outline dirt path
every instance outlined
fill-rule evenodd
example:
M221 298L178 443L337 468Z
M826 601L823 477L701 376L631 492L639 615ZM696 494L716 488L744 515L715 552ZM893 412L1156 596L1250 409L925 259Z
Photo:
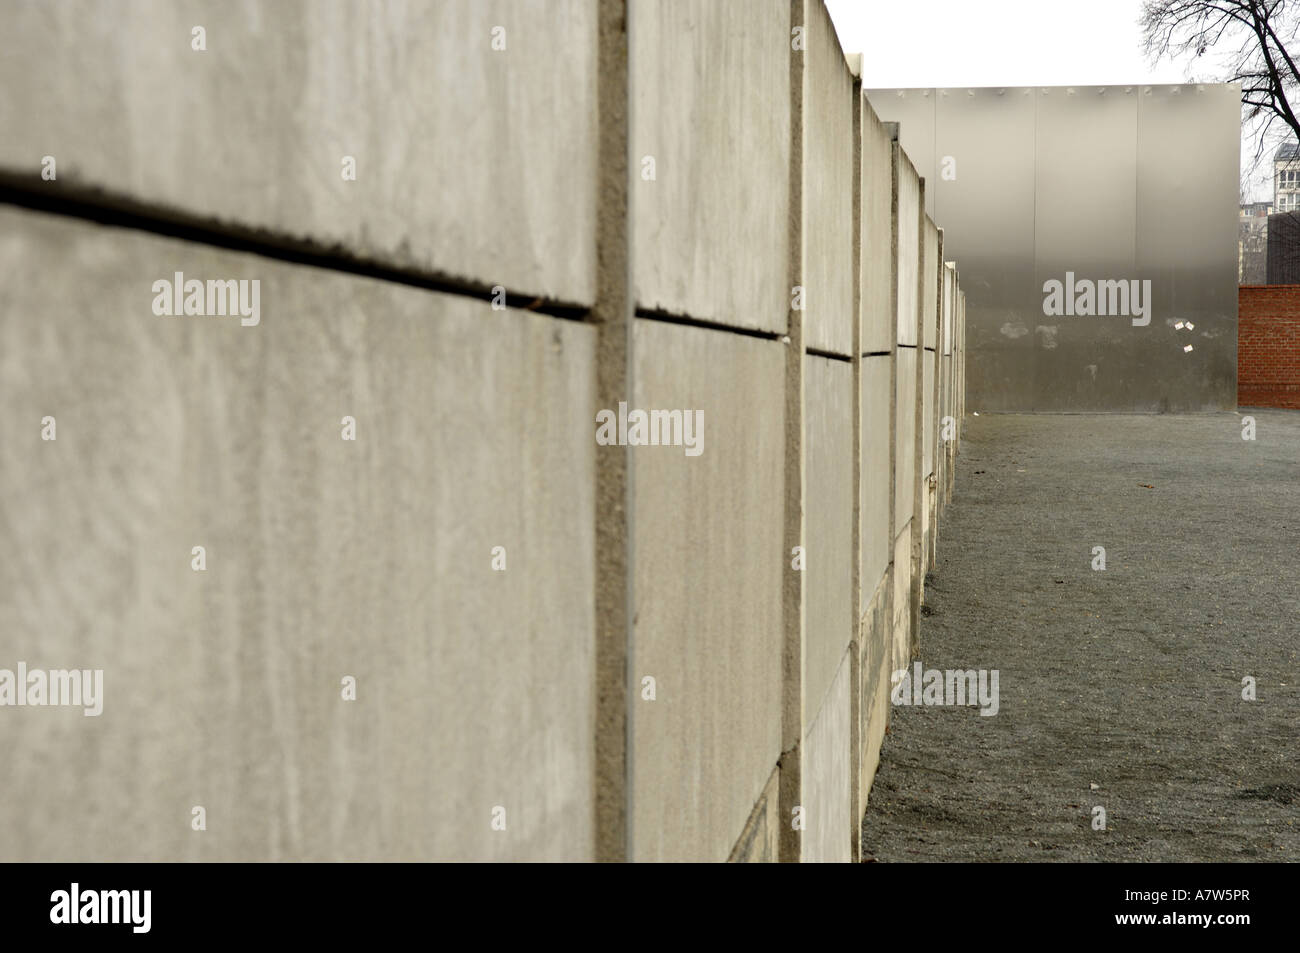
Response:
M969 419L952 503L944 517L919 635L926 669L999 669L999 712L983 718L976 707L895 707L863 827L863 856L882 861L954 860L1039 861L1300 861L1300 412L1243 410L1257 419L1257 440L1243 442L1241 416L987 416ZM1257 701L1242 700L1244 676L1257 679ZM1092 830L1093 806L1105 807L1107 830ZM1092 570L1094 546L1105 547L1106 571Z

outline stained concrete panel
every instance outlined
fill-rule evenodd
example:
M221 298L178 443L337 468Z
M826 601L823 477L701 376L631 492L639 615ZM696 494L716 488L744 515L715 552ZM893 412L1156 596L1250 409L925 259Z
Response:
M861 793L860 808L865 811L880 752L889 715L894 630L893 617L894 580L888 571L869 599L862 621L860 637L860 686L861 696L859 710L862 721L859 736L861 745L859 789Z
M803 76L803 278L805 289L804 340L808 347L851 357L853 344L853 261L854 83L823 0L805 0L806 45Z
M852 767L851 696L855 679L850 654L845 652L839 661L830 689L807 731L803 745L802 774L804 818L801 858L804 862L851 862L856 823L852 815Z
M901 670L906 667L909 660L912 634L911 623L911 599L913 575L912 561L913 523L909 518L901 527L895 541L891 573L893 584L893 621L890 672Z
M35 187L103 189L141 202L244 227L275 230L388 263L578 304L590 303L594 293L596 22L594 0L348 4L292 0L269 3L210 0L127 0L112 2L8 3L0 48L0 171L30 176ZM57 159L56 184L38 179L44 153ZM204 27L206 50L192 50L193 26ZM345 155L355 158L355 182L343 179Z
M891 419L892 407L890 355L879 355L862 359L861 508L860 528L862 549L861 568L861 591L866 599L875 590L885 573L892 554L890 527L892 501L891 488Z
M757 804L753 808L749 819L728 860L731 863L775 863L779 858L779 768L774 768Z
M922 443L923 449L920 512L923 536L922 557L922 575L930 567L934 550L936 503L936 449L938 434L938 418L934 387L936 354L932 350L920 351L922 359L922 386L923 390Z
M923 480L935 472L935 450L938 434L939 416L935 399L936 359L935 351L927 350L920 352L922 356L922 392L923 408L922 425L924 429L922 444L923 448L922 473Z
M938 320L938 299L941 264L939 260L939 231L933 220L927 216L924 221L924 239L922 269L922 327L924 348L934 350L937 346Z
M892 178L893 146L891 137L864 96L861 100L862 118L861 234L860 295L863 353L876 354L889 351L896 340L892 295L893 261L893 193Z
M951 354L953 342L955 323L955 268L953 262L949 261L944 264L944 318L941 350L944 355Z
M807 708L817 710L853 635L853 533L851 516L854 504L853 467L853 368L850 362L809 355L804 358L805 494L805 631L804 688Z
M936 113L943 101L934 88L906 89L868 89L866 93L881 121L899 123L899 142L920 175L930 183L936 176ZM937 218L934 193L927 188L925 212Z
M641 308L705 319L733 326L784 332L791 303L788 226L790 142L790 5L778 0L639 0L630 5L632 143L633 269L636 301ZM655 179L643 179L644 157L654 158Z
M913 515L915 469L919 465L916 428L918 349L900 347L896 353L895 424L895 530Z
M515 311L495 312L485 303L26 212L0 211L1 326L0 510L16 545L0 556L0 666L104 669L104 704L99 718L68 708L16 708L0 717L0 744L10 764L0 854L6 860L102 861L581 860L593 852L593 330L581 324ZM152 284L179 271L189 278L260 281L260 324L244 328L238 317L154 315ZM39 438L44 415L56 417L56 441ZM189 828L194 805L206 808L206 831ZM342 440L342 417L356 418L356 441ZM341 699L343 677L356 678L356 701ZM505 547L506 571L491 568L494 546ZM192 569L194 546L206 547L206 570ZM506 831L490 828L497 806L505 808Z
M895 267L897 288L896 341L902 345L916 345L918 341L918 321L919 293L918 276L921 265L919 240L921 225L919 207L921 188L920 181L909 159L895 147L896 178L897 240L895 252Z
M634 626L630 664L633 678L655 677L658 699L652 702L637 700L631 711L633 860L724 860L730 855L781 754L782 579L791 562L783 551L784 381L785 349L779 342L640 318L635 325L634 408L703 410L703 453L690 457L678 446L641 446L632 452L634 551Z

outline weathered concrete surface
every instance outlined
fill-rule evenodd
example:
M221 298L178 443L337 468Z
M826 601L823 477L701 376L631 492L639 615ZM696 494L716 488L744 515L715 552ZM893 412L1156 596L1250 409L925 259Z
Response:
M852 202L854 167L854 83L823 0L804 0L806 28L803 79L803 264L805 289L804 342L810 348L851 357L853 341L853 214Z
M877 354L889 351L896 340L892 296L893 256L893 216L892 177L893 147L892 140L866 98L861 97L862 145L860 295L862 330L862 350L864 354Z
M957 432L960 412L957 393L957 357L955 345L959 316L957 290L956 270L952 262L946 262L945 267L945 323L942 337L941 372L941 424L945 418L951 418L945 426L942 452L943 478L940 482L942 504L946 507L952 495Z
M933 219L927 215L924 220L922 270L923 268L922 315L923 343L925 348L932 350L937 348L938 335L939 291L942 263L940 259L940 233ZM927 179L927 194L930 190L930 185Z
M732 863L775 863L778 858L778 831L779 817L778 808L779 768L774 768L766 786L728 860Z
M200 217L283 232L389 263L579 304L590 303L594 293L595 3L591 0L536 2L456 0L430 4L340 4L295 0L270 3L208 0L126 0L114 2L8 3L0 54L0 171L29 175L35 188L98 188ZM57 159L57 181L40 181L41 159L47 153ZM356 158L356 181L343 179L343 156ZM206 50L192 50L191 29L204 27ZM494 28L502 27L505 50L493 50ZM731 98L710 100L730 110ZM784 76L784 64L766 61Z
M728 858L781 753L781 583L790 557L782 551L784 348L779 342L640 319L635 325L634 408L704 410L703 454L688 458L680 447L643 447L633 454L634 514L634 630L631 673L638 690L632 710L632 860L722 860ZM640 700L640 679L655 677L658 699Z
M892 612L893 611L891 672L904 668L910 658L913 633L911 610L913 582L912 545L913 522L909 519L899 530L894 547L894 556L891 566L891 575L894 583Z
M105 701L99 718L68 708L9 708L0 718L9 774L0 822L0 857L8 861L580 860L592 850L593 331L582 325L452 297L26 212L0 211L0 404L0 517L12 542L0 560L0 667L103 668ZM151 284L177 271L191 277L260 280L261 324L241 328L238 317L155 316ZM207 830L190 830L193 806L206 808ZM344 415L356 418L356 442L340 439ZM341 679L356 677L356 701L341 700ZM40 439L45 415L57 419L57 440ZM492 570L492 547L505 547L507 571ZM206 547L206 571L192 571L194 546ZM506 831L491 830L495 806L505 807Z
M930 182L936 178L936 111L945 98L937 96L935 89L872 89L864 91L881 121L898 123L900 127L899 140L903 149L910 158L919 174ZM943 222L942 216L936 214L937 189L927 189L925 212Z
M911 160L895 144L896 207L897 213L895 259L894 263L896 287L896 342L901 345L915 346L918 342L918 278L920 266L920 214L921 184Z
M787 280L790 155L790 5L780 0L673 0L633 3L630 8L634 238L633 269L637 303L641 308L691 316L738 327L784 332L792 299ZM655 158L655 180L641 178L645 156Z
M851 862L855 827L851 806L852 758L850 703L854 673L850 653L844 652L830 687L804 738L802 764L805 826L802 839L802 861L807 862Z
M962 707L896 707L866 821L863 852L880 860L1183 862L1300 860L1300 768L1295 759L1297 713L1300 709L1296 530L1300 504L1300 412L1258 411L1256 441L1242 441L1242 417L1230 413L1188 416L972 416L958 462L960 493L949 513L922 628L923 664L935 669L999 669L999 711L991 718ZM1242 700L1244 677L1256 678L1257 701ZM1093 807L1106 809L1107 830L1092 830ZM1092 570L1094 546L1106 547L1106 570Z
M917 433L916 406L918 355L918 349L901 347L896 351L895 430L895 482L894 499L895 511L894 526L897 533L906 521L912 519L919 452Z
M935 353L926 349L923 353L923 386L924 430L923 439L924 453L923 468L924 474L921 485L922 525L924 534L922 572L929 568L936 530L937 485L936 480L936 448L938 433L938 421L934 397L935 367Z
M865 601L876 590L892 558L891 521L891 434L890 417L892 405L890 355L879 355L862 359L861 374L862 378L861 493L861 591Z
M861 721L859 737L861 748L859 762L860 808L865 811L877 766L882 742L889 717L889 698L893 643L893 580L888 571L869 601L861 623L860 642L860 672L859 689L861 693L859 709Z
M805 378L804 442L805 464L805 628L803 673L806 713L818 711L853 634L853 540L851 515L853 507L853 370L850 362L809 355L804 358Z

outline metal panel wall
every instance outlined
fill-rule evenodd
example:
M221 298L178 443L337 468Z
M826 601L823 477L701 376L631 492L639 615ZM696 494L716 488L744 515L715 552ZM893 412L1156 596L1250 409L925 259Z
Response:
M900 140L923 152L911 157L921 169L933 167L925 193L934 198L934 216L945 228L945 257L961 263L970 302L970 408L984 412L1177 412L1236 408L1236 207L1238 183L1239 87L1231 85L973 89L874 91L871 102L883 121L901 122ZM934 105L933 132L927 124L926 103Z
M1198 410L1208 406L1235 408L1237 384L1237 233L1222 223L1237 222L1239 159L1235 136L1240 114L1240 90L1231 84L1146 87L1138 101L1136 272L1151 279L1155 316L1149 329L1151 340L1135 370L1139 378L1157 376L1168 383L1160 411ZM1229 129L1235 133L1231 149L1221 141Z
M1029 406L1029 394L1022 377L1033 361L1033 330L1040 320L1042 300L1035 274L1035 90L1025 88L940 90L937 148L941 156L952 157L947 164L941 159L935 185L938 219L945 228L945 258L957 261L983 304L983 320L973 323L968 344L977 355L970 368L976 410L991 408L985 394L1004 395L1001 407Z

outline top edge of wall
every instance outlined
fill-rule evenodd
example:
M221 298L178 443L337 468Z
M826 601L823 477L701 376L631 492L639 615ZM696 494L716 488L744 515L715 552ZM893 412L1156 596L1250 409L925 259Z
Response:
M1028 93L1036 90L1043 94L1058 92L1078 94L1088 92L1099 94L1117 91L1127 93L1164 91L1169 93L1188 91L1203 93L1213 89L1228 88L1240 90L1240 82L1226 83L1192 83L1170 84L1137 83L1127 84L1099 84L979 86L913 87L864 87L864 96L890 94L904 98L917 95L924 97L956 95L964 91L970 95L983 92L1013 93Z

